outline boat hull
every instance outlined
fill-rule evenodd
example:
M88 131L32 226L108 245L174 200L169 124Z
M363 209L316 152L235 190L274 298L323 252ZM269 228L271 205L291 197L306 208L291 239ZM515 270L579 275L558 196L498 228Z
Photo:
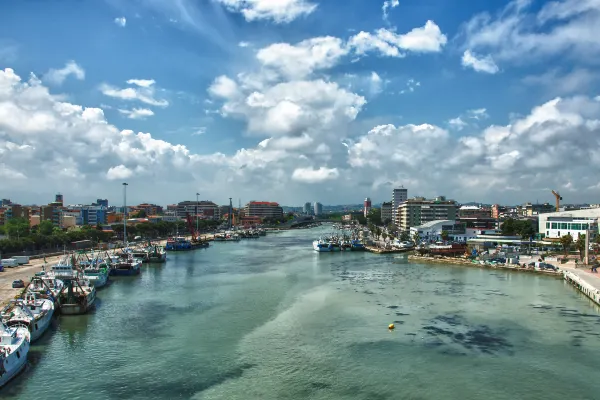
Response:
M116 268L111 270L111 275L116 276L132 276L139 275L141 271L139 267L135 268L125 269Z
M0 377L0 388L7 384L11 380L17 376L18 374L22 372L27 363L27 358L30 346L30 341L29 337L23 337L21 343L18 348L11 352L6 359L0 357L0 362L3 364L1 369L5 372ZM15 356L18 351L20 357ZM7 369L9 363L10 367ZM20 329L26 329L25 327Z
M60 306L60 311L62 315L80 315L85 314L93 307L95 300L95 290L87 296L87 302L84 304L66 304L62 303Z
M99 288L104 287L108 282L108 275L101 274L99 275L84 275L85 277L94 287Z

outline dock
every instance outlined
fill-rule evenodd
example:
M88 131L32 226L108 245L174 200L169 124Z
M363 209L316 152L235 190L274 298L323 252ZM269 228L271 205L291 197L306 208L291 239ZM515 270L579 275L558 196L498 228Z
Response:
M387 248L383 248L372 246L365 245L364 247L366 251L368 251L372 253L380 254L384 254L403 253L408 252L414 250L414 249Z
M563 276L565 281L572 285L582 293L584 294L598 305L600 305L600 273L593 273L579 268L563 267Z

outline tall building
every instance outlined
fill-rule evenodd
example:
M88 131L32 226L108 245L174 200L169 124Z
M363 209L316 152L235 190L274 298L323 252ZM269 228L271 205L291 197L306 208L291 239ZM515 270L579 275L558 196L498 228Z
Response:
M244 213L245 217L275 218L283 218L283 210L281 206L275 202L259 201L251 201L247 203L244 209Z
M397 210L401 203L407 201L408 197L407 191L408 190L402 187L400 188L393 189L392 198L392 220L395 221L397 220Z
M383 202L381 208L381 219L384 224L388 223L393 221L392 216L392 202Z
M323 207L321 203L317 202L315 202L314 205L314 215L318 216L322 214L323 212Z
M310 202L306 202L303 207L303 213L307 215L313 214L312 213L312 207Z
M443 196L438 196L437 198L429 200L422 197L406 200L399 205L395 222L397 227L402 231L408 231L412 227L420 226L428 222L439 220L456 220L458 206L454 200L448 200Z
M102 206L108 208L108 199L97 199L95 205Z
M371 200L368 196L364 201L364 205L363 214L365 218L367 217L371 209Z
M55 202L53 203L60 204L61 207L62 206L64 205L63 200L63 195L59 193L55 195Z

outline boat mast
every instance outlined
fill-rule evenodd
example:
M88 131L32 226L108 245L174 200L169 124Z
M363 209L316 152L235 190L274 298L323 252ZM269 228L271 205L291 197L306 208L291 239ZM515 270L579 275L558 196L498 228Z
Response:
M127 245L127 233L126 229L127 223L127 215L126 196L126 189L128 185L127 183L123 183L124 193L124 199L123 218L124 231L123 242L125 248Z
M232 228L232 198L229 198L230 202L229 207L229 229L231 232Z
M198 223L199 225L198 218L198 199L199 193L196 193L196 208L195 212L196 224L196 233L195 233L199 239L199 228ZM193 240L196 238L192 237L192 241Z

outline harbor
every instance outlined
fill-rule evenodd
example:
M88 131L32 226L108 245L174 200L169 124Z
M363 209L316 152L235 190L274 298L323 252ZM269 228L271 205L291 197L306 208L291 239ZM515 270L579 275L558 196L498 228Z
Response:
M347 252L343 255L326 255L315 252L311 245L315 236L326 236L328 228L284 231L255 240L242 240L235 243L212 242L209 249L169 253L165 264L142 263L140 276L115 278L109 286L98 291L94 311L83 315L54 317L47 332L31 346L29 362L24 371L1 391L4 398L33 399L48 398L48 382L53 382L52 397L67 398L84 392L89 399L121 398L138 399L190 398L196 399L279 398L282 391L290 398L306 397L343 399L351 392L354 398L396 398L403 395L427 398L527 398L542 385L548 389L546 399L592 398L600 387L588 377L600 352L596 328L600 318L598 308L560 280L541 274L520 274L509 271L479 268L436 268L420 260L409 260L406 255L380 255L367 252ZM465 386L450 384L465 376L480 376ZM520 379L525 370L533 379ZM392 333L387 328L391 322L396 326Z

